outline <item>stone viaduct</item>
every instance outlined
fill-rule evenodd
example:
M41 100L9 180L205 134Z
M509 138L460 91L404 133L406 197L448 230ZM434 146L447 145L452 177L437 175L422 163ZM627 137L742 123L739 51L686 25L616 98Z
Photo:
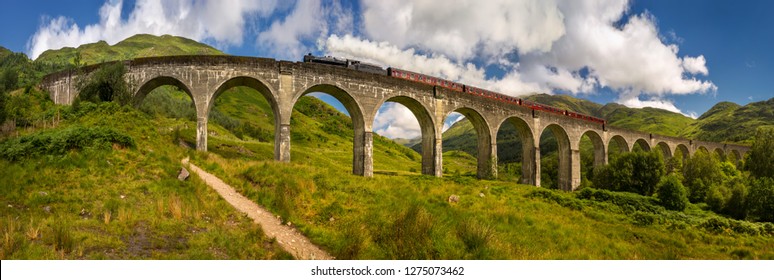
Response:
M127 70L125 77L134 93L134 103L139 104L153 89L166 85L176 86L192 97L197 114L197 149L206 152L208 116L215 99L223 92L233 87L243 86L255 89L271 104L275 120L275 160L290 162L291 112L298 99L308 93L319 92L330 94L343 104L351 116L354 130L353 149L353 174L365 176L373 176L373 123L378 109L386 102L396 102L408 107L420 123L422 138L422 173L442 177L442 128L444 120L452 112L462 113L476 128L478 142L478 178L488 178L497 176L497 132L505 122L513 124L520 134L523 150L522 183L540 186L540 135L549 129L557 139L559 148L559 187L567 191L579 187L581 178L580 141L585 134L593 141L595 165L607 164L609 145L614 142L628 152L637 144L645 150L658 149L668 158L679 150L688 157L701 148L724 155L733 155L737 160L750 149L746 146L697 141L617 128L500 102L490 99L405 80L328 65L283 61L264 58L226 56L172 56L167 57L141 58L123 62ZM75 87L76 71L64 71L46 76L41 85L57 104L70 104L77 95ZM99 66L83 67L81 73L88 73Z

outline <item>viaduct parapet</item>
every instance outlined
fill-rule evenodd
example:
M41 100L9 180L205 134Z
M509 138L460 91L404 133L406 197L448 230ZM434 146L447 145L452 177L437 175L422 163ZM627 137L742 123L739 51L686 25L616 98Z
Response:
M139 105L148 93L161 86L172 85L186 92L192 98L197 114L197 149L206 152L208 116L216 98L231 87L245 86L255 89L268 100L274 113L275 135L274 160L289 162L291 145L290 120L293 107L300 97L313 92L327 93L339 100L351 115L354 130L353 149L353 174L373 176L373 124L378 109L386 102L396 102L408 107L420 123L422 138L422 173L442 177L442 129L444 120L452 112L462 113L476 128L478 144L478 178L497 177L497 133L503 124L510 123L516 127L520 135L523 150L522 183L540 186L540 137L545 130L550 130L557 138L559 149L559 188L572 191L581 184L580 141L585 134L593 142L595 166L607 164L609 148L613 142L628 152L637 144L646 150L658 149L668 158L680 150L684 156L691 156L700 148L723 155L733 155L738 160L750 149L746 146L698 141L612 127L565 116L500 102L494 100L395 78L327 65L285 61L263 58L227 56L172 56L167 57L141 58L123 62L127 70L125 77L134 93L133 102ZM77 96L75 85L78 72L65 71L45 76L41 85L57 104L71 104ZM98 66L82 68L80 73L88 73Z

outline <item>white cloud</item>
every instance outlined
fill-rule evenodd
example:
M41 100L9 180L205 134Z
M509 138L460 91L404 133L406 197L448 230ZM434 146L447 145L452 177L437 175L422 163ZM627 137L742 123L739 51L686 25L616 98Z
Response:
M706 66L706 61L703 55L696 57L684 57L682 64L686 72L693 74L700 74L707 75L709 74L708 70Z
M327 39L324 45L327 53L334 56L349 57L381 65L402 68L465 83L511 95L521 95L549 90L545 87L542 87L535 83L523 82L517 69L508 73L503 78L487 78L483 69L476 66L472 63L460 63L454 62L443 55L437 55L431 56L419 54L413 49L402 50L387 42L376 42L355 37L350 35L338 36L334 34Z
M71 19L61 16L54 18L44 18L45 21L30 39L27 45L29 57L36 58L45 50L66 47L76 47L83 44L104 40L110 44L114 44L132 35L144 33L158 35L168 34L187 37L198 41L209 40L220 46L241 45L243 41L245 21L250 15L267 16L273 12L276 6L276 0L264 0L250 1L228 0L217 1L213 0L138 0L126 19L122 19L122 0L105 2L99 11L100 23L87 25L82 28Z
M380 109L377 113L374 123L374 131L378 134L392 139L397 138L401 138L412 139L421 136L421 131L418 121L412 112L406 107L399 103L387 102Z
M297 59L307 52L307 48L302 41L305 40L316 39L315 36L325 35L323 31L327 30L327 24L323 15L323 10L320 0L299 0L290 14L283 19L278 19L274 21L268 29L258 34L256 41L258 48L275 55L282 59Z
M659 99L654 97L648 100L641 100L636 96L625 96L620 99L617 102L628 107L635 108L643 108L648 107L661 109L681 114L694 119L698 118L698 114L692 111L684 112L675 106L673 102L669 100L663 99Z
M451 2L435 0L404 0L396 1L366 0L362 2L363 12L364 33L374 40L391 42L400 48L417 47L445 55L458 60L470 59L480 53L489 56L501 56L517 48L523 53L549 51L556 40L564 34L563 15L553 0L490 0L486 1L472 0L463 0Z

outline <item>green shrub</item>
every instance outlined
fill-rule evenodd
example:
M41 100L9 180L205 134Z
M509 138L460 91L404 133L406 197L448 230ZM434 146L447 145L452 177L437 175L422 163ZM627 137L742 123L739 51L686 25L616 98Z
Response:
M701 223L700 227L710 232L717 233L722 233L726 231L730 226L727 219L722 218L718 217L712 217L708 219Z
M575 210L579 210L583 209L582 202L578 200L561 193L547 189L536 189L529 193L526 197L535 198L540 198L546 201L554 202L564 207Z
M662 212L663 208L658 205L658 200L652 197L648 197L630 193L620 193L601 189L587 188L576 193L576 196L581 199L602 202L608 202L618 206L626 213L633 213L637 211L649 213L658 214Z
M26 158L42 155L62 155L73 149L85 149L89 148L102 149L110 149L111 144L117 144L124 147L134 147L135 143L133 139L127 135L110 128L102 127L90 127L74 126L65 129L52 131L45 131L16 138L0 143L0 157L13 161Z
M661 178L665 173L665 169L662 157L659 152L637 152L625 153L613 159L609 165L596 169L593 179L593 183L594 187L614 191L637 193L643 195L650 196L654 194L656 186Z
M721 184L723 180L723 173L719 160L703 150L698 150L694 155L687 160L683 168L684 178L683 182L689 193L689 200L694 203L706 202L711 193L713 187Z
M688 204L687 192L679 179L674 175L670 175L663 178L659 184L657 194L660 204L661 205L670 210L683 211Z
M132 94L127 83L123 76L127 72L122 62L104 64L95 71L87 75L83 75L77 82L76 86L79 92L78 99L83 101L100 102L106 102L115 101L122 105L127 105L131 103L132 99Z
M763 177L774 178L774 128L760 127L757 131L753 144L746 160L746 166L753 177Z
M633 218L632 216L635 225L642 226L646 226L654 224L657 219L657 216L653 214L638 211L634 213Z
M750 184L749 193L747 197L747 203L750 216L759 221L770 222L774 222L774 179L763 177L755 179L756 178L750 179Z

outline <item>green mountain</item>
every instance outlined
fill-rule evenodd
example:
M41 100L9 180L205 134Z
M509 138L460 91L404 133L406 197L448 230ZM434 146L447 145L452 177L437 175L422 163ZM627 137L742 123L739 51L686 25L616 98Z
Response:
M708 141L721 142L731 142L747 144L751 144L755 130L759 127L774 127L774 98L764 101L750 103L744 106L729 102L720 102L714 106L688 127L682 136Z
M158 36L143 34L139 34L128 38L114 45L109 45L104 41L82 45L76 48L68 47L57 50L49 50L42 53L35 61L46 62L54 64L72 64L79 53L81 57L80 60L81 64L95 64L108 61L133 59L140 57L146 57L176 55L222 55L222 52L205 44L200 43L186 38L168 35Z

